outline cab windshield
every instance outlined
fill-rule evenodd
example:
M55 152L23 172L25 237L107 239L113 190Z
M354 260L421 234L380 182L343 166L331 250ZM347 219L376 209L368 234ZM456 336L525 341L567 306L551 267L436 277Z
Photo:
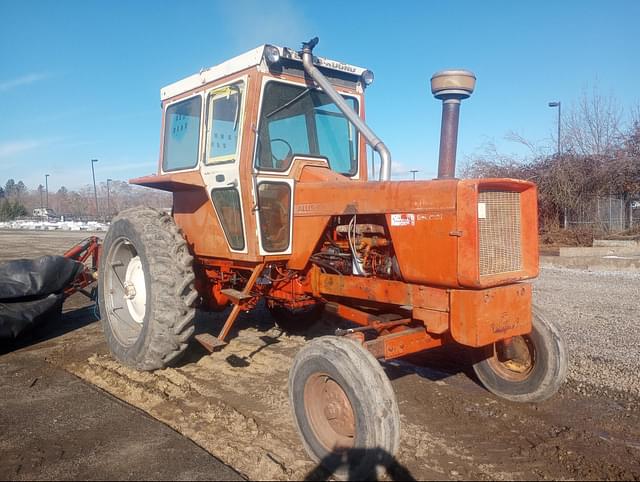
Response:
M347 175L353 175L357 173L358 146L356 129L347 119L326 94L316 89L274 81L269 81L265 87L260 117L256 155L256 165L260 170L283 171L288 169L295 155L327 157L330 168L335 171ZM354 97L343 96L347 103L358 113L358 102Z

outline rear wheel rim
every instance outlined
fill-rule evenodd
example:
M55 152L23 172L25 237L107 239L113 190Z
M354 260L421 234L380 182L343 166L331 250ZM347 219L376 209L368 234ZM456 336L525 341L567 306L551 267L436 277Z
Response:
M530 336L525 335L513 337L510 342L514 344L515 357L511 358L505 358L502 354L503 350L501 344L505 342L495 343L492 347L492 355L487 359L488 363L494 372L503 379L513 382L521 382L526 380L531 374L534 368L536 360L536 353L534 344Z
M316 373L308 378L304 390L304 405L309 424L315 436L320 443L328 452L343 451L354 446L356 431L355 415L352 404L344 390L332 377L325 373Z
M125 346L131 346L137 341L142 331L146 312L147 284L140 256L132 242L125 237L120 237L113 242L109 251L104 268L106 316L113 333L119 342Z

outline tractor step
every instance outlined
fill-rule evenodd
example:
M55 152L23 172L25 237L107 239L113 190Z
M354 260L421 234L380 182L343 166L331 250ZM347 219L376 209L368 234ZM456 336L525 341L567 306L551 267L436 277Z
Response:
M227 343L212 335L208 333L197 334L194 338L209 352L213 352L216 348L220 348L226 345Z
M226 289L221 289L221 293L229 298L233 304L240 304L244 302L253 298L253 296L238 290L230 288Z

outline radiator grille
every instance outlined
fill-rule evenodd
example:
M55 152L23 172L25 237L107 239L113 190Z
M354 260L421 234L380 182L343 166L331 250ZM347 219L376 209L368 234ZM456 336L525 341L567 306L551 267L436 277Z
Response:
M520 198L519 192L485 191L479 193L478 207L480 276L485 276L518 271L522 271L521 234Z

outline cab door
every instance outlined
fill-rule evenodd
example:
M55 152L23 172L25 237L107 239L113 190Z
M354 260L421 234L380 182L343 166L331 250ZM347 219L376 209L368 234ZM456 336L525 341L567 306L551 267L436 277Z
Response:
M247 253L246 229L244 218L243 196L239 173L239 162L244 108L245 78L221 87L217 87L207 92L205 113L203 162L201 172L210 198L226 239L230 252Z

